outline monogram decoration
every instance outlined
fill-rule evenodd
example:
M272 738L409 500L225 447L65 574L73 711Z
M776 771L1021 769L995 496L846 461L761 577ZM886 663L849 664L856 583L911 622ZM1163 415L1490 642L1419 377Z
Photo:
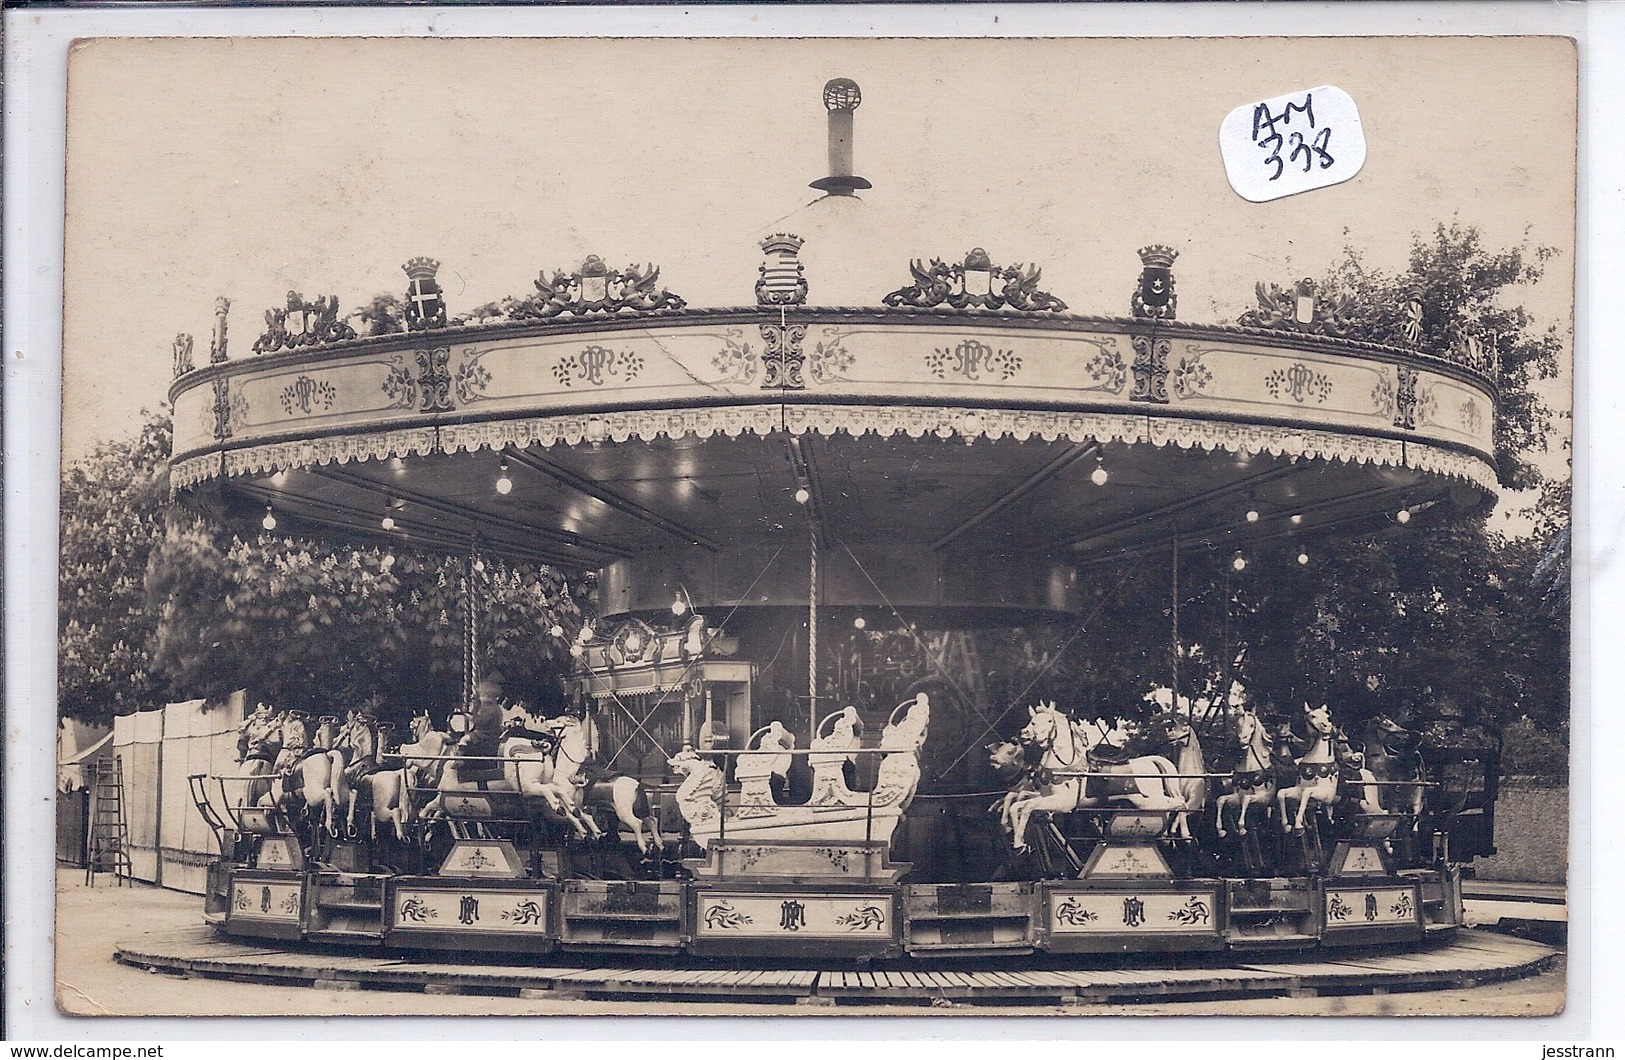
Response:
M1401 366L1397 368L1397 385L1394 397L1394 426L1410 430L1416 429L1417 401L1417 373L1415 369Z
M1317 403L1325 403L1332 391L1332 383L1324 373L1318 372L1301 363L1294 362L1289 369L1274 369L1265 376L1265 385L1273 398L1280 399L1285 396L1300 404L1311 398Z
M1039 288L1041 268L1018 264L1003 268L993 265L986 251L975 247L960 264L949 264L933 258L928 266L914 259L908 267L916 283L884 295L883 304L895 307L1007 310L1026 312L1061 312L1067 309L1066 303Z
M1132 338L1135 359L1132 368L1134 384L1129 400L1168 404L1167 380L1168 370L1167 361L1172 348L1168 339L1153 339L1149 336L1137 335Z
M514 319L550 319L562 314L662 312L680 310L686 305L684 300L658 285L659 268L651 264L640 270L635 264L623 271L611 269L596 255L589 255L576 273L568 274L556 269L550 281L544 270L534 282L536 293L516 305L511 314Z
M926 356L926 365L938 379L947 379L950 374L957 374L971 381L981 381L983 371L1002 380L1008 380L1020 371L1023 360L1011 350L996 349L975 339L966 339L951 349L938 348Z
M443 412L452 410L451 390L452 378L448 367L450 347L438 347L413 352L418 366L418 385L420 389L422 402L420 412Z
M279 399L287 415L293 415L296 411L303 415L330 409L337 397L337 389L329 382L301 374L289 385L283 389Z
M553 365L553 375L562 386L571 387L579 380L594 386L602 386L609 378L618 376L627 382L636 379L644 364L642 356L631 350L616 351L597 345L588 345L579 354L562 357Z
M261 354L356 339L356 331L338 317L338 300L336 295L307 302L296 291L288 291L285 308L268 309L265 313L266 330L253 344L253 353Z
M764 369L763 389L805 389L805 383L802 377L802 369L805 357L802 345L807 329L806 324L791 324L779 325L763 323L758 326L764 343L762 358Z

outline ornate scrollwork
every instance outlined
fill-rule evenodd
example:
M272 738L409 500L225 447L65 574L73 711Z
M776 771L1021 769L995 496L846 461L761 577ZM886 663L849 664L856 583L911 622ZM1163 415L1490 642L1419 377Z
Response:
M265 313L266 330L254 343L252 349L257 355L287 349L294 349L354 339L357 332L338 317L338 297L334 295L308 302L296 291L288 291L285 308L268 309Z
M759 326L764 345L762 360L764 368L763 389L804 389L806 385L801 374L806 355L801 347L808 327L804 324L789 324L781 325L764 323Z
M229 392L229 380L224 377L217 377L213 382L214 399L212 408L214 414L213 435L218 441L232 437L232 404Z
M452 410L451 390L453 379L448 367L450 347L438 347L413 352L418 368L418 384L422 402L420 412L443 412Z
M1327 334L1336 337L1364 337L1350 334L1356 331L1356 307L1352 298L1346 294L1325 295L1317 293L1316 283L1308 277L1286 288L1260 281L1254 288L1258 306L1243 313L1237 322L1243 327Z
M556 269L551 280L543 270L534 282L536 294L518 303L511 314L514 319L549 319L564 314L676 311L685 307L685 301L658 285L659 268L651 264L641 270L634 264L623 271L610 269L597 255L589 255L577 272L568 274Z
M1042 274L1040 267L1017 265L1002 268L993 265L985 250L975 247L962 262L950 265L939 259L932 259L929 265L923 265L919 259L911 260L909 268L916 283L883 296L884 305L898 307L1009 310L1028 312L1063 312L1067 305L1054 296L1037 288Z
M1132 367L1133 385L1129 400L1168 404L1167 378L1169 371L1167 363L1171 350L1171 342L1167 339L1153 339L1149 336L1137 335L1131 339L1136 358Z
M1416 427L1417 411L1417 390L1418 374L1415 369L1399 365L1397 369L1397 384L1394 396L1394 426L1413 431Z

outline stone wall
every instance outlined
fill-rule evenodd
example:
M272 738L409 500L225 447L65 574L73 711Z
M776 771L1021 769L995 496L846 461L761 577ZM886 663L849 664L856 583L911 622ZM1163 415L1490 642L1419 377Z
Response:
M1499 791L1495 809L1494 834L1498 855L1474 861L1477 877L1481 879L1547 883L1565 883L1567 878L1569 801L1567 787L1541 788L1503 785Z

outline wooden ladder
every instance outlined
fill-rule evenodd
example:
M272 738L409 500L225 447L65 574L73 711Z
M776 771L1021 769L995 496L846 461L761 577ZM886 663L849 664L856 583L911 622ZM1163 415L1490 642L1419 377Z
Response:
M92 774L91 795L91 822L86 838L86 885L93 887L98 872L114 872L120 886L134 875L128 849L129 836L123 796L121 759L117 755L101 758L95 762Z

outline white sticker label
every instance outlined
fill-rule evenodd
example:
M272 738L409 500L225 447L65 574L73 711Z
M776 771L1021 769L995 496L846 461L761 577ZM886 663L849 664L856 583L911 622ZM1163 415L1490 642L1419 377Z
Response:
M1227 115L1219 130L1220 147L1229 183L1242 197L1255 203L1339 184L1356 176L1366 159L1366 143L1356 103L1346 92L1333 86L1321 86L1238 107Z

